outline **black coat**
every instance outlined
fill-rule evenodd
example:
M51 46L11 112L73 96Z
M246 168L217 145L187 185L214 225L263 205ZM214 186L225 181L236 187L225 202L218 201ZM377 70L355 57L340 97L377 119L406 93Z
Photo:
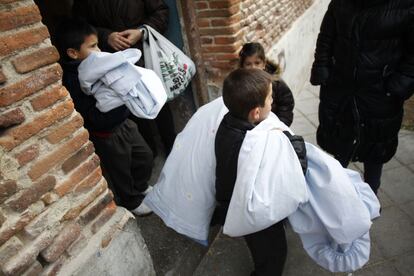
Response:
M317 133L317 140L319 145L340 160L349 160L378 163L385 163L395 154L398 142L398 132L401 126L403 114L403 101L414 93L414 0L332 0L324 17L318 37L311 77L311 84L321 85L319 113L320 124Z
M280 77L275 77L278 79L272 82L272 91L273 101L271 111L277 115L280 120L288 126L292 124L294 113L293 115L294 104L295 106L294 99L292 92L286 83ZM269 73L276 76L278 75L278 66L271 63L267 63L265 70Z
M73 14L84 18L92 25L97 28L99 36L99 45L103 51L113 52L113 50L107 43L107 39L110 33L123 31L127 29L132 29L137 28L145 24L149 25L161 33L166 31L168 24L168 6L161 0L75 0L73 7ZM134 46L142 50L141 42Z

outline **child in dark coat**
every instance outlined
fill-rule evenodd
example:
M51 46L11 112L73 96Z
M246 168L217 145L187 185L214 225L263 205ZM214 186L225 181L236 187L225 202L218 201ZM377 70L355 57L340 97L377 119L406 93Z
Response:
M239 54L240 59L239 64L240 68L255 68L264 70L273 76L275 79L272 84L273 97L274 101L272 105L272 112L276 114L280 120L288 126L292 125L293 117L294 99L291 90L283 80L279 76L280 71L279 66L267 60L266 59L264 48L260 43L253 42L244 44Z
M69 92L74 103L76 110L83 116L85 128L90 132L90 138L101 161L104 176L114 194L117 203L137 215L145 215L152 212L145 204L140 202L151 189L147 183L151 175L153 162L152 152L138 131L136 124L128 119L130 113L127 107L123 105L104 113L96 109L96 98L86 95L81 89L78 77L78 66L91 52L99 51L97 34L95 29L83 20L67 20L60 25L56 33L55 41L61 56L60 62L63 69L63 75L62 82Z
M246 134L246 132L254 128L256 124L267 118L268 114L270 113L273 100L272 93L272 79L271 75L260 69L237 69L231 73L225 80L223 86L223 101L229 111L224 117L217 131L215 142L216 168L216 196L217 206L213 217L214 223L224 224L234 187L237 175L237 167L239 152ZM282 274L287 252L287 246L283 222L280 222L268 228L244 237L252 255L255 267L255 271L251 275L268 275L274 276Z

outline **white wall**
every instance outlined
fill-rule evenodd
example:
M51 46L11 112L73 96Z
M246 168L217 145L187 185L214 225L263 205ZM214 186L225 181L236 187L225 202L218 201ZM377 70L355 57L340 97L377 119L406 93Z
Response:
M313 56L317 37L322 19L325 13L330 0L315 0L312 6L300 17L294 22L290 30L285 33L278 43L272 47L268 53L267 52L268 57L279 63L282 67L283 72L282 76L292 90L295 96L299 94L305 83L309 81L310 72L310 68L313 61Z

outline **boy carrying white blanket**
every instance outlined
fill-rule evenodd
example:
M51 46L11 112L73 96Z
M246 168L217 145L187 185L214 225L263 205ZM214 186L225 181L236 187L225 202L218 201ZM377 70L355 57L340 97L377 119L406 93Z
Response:
M260 232L288 217L294 230L300 234L305 249L318 264L332 271L352 271L358 269L367 262L369 255L369 229L373 218L379 215L379 201L357 173L342 168L338 162L313 145L306 143L308 166L305 179L299 161L289 140L282 131L289 130L272 112L253 127L245 132L237 162L237 176L228 209L225 215L223 232L230 236L244 236ZM216 205L216 168L215 135L227 110L220 98L200 108L177 137L172 151L166 162L159 179L153 190L145 199L145 203L171 227L180 233L201 241L207 240L210 221ZM276 275L282 273L284 260L281 265ZM255 265L256 272L261 268Z

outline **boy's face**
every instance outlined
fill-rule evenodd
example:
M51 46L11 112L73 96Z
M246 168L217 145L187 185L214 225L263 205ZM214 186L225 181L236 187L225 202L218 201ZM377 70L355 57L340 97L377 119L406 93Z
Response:
M93 34L89 34L91 35L86 36L83 43L81 45L79 50L74 49L70 47L67 51L68 56L76 60L83 60L88 57L90 53L95 52L100 52L100 50L98 46L98 39L97 35Z
M246 57L243 63L243 68L248 69L259 69L264 70L265 68L265 61L260 58L256 55L252 55L254 56L250 56Z
M258 122L260 122L266 119L268 116L271 110L271 106L273 102L272 91L272 83L270 83L268 90L268 94L265 100L265 103L263 107L258 107L259 109L259 113Z

